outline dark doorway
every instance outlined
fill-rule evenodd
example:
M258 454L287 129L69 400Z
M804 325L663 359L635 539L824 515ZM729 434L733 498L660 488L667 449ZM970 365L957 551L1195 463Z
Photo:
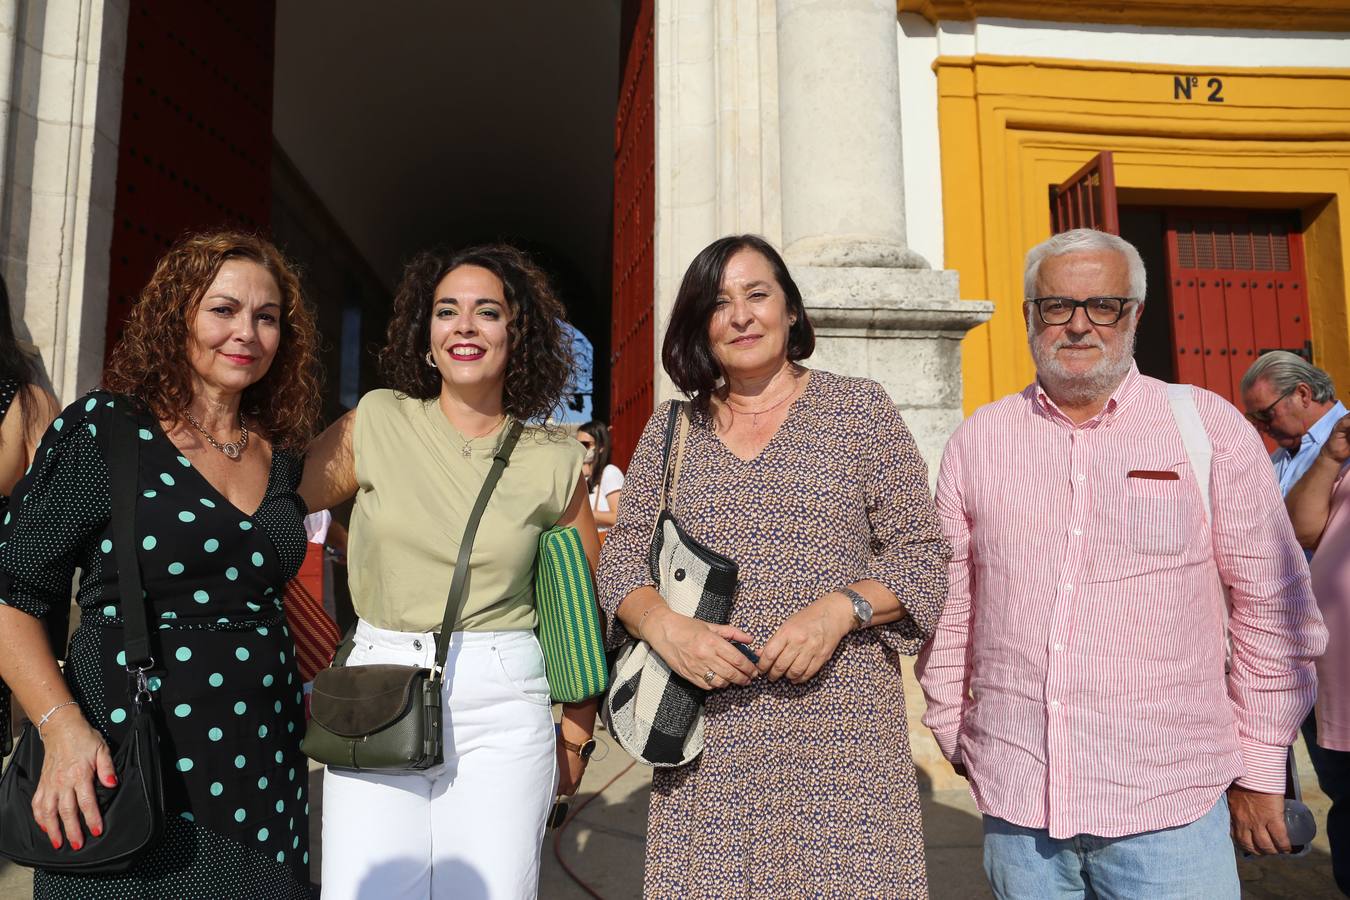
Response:
M1136 332L1136 362L1141 373L1169 382L1177 380L1171 329L1172 316L1167 285L1167 263L1163 215L1160 209L1122 206L1119 210L1120 235L1138 249L1144 262L1147 278L1146 304Z
M524 247L549 271L573 323L594 349L585 414L603 417L608 413L614 141L620 74L620 1L564 4L509 0L486 3L427 3L405 0L368 4L288 0L276 5L273 129L288 188L273 191L275 203L306 196L303 207L273 210L277 240L304 264L327 343L330 393L338 387L346 402L375 386L370 350L383 339L389 301L406 259L424 247L502 239ZM350 377L356 359L359 378Z

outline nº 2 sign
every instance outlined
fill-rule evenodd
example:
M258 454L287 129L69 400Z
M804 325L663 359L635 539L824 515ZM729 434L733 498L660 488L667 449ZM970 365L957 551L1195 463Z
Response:
M1191 76L1179 75L1173 77L1173 100L1196 100L1201 99L1213 103L1224 103L1225 99L1222 94L1224 85L1221 78L1214 76L1205 79L1201 88L1202 76L1190 75Z

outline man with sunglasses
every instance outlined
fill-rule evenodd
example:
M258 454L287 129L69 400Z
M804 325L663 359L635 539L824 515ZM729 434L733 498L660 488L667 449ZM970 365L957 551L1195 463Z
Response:
M1347 413L1347 408L1336 398L1333 384L1329 374L1291 352L1277 350L1265 353L1254 362L1244 375L1240 387L1246 415L1259 432L1269 437L1278 447L1271 457L1282 494L1287 496L1294 485L1312 465L1335 423Z
M1145 271L1137 250L1118 236L1077 229L1055 236L1028 252L1024 277L1024 311L1037 380L1023 391L982 408L960 425L944 452L937 489L937 507L952 550L948 599L934 638L919 656L919 675L929 704L925 719L949 760L968 778L984 819L986 873L1000 898L1119 896L1237 898L1240 894L1232 840L1256 854L1290 851L1283 815L1286 753L1315 696L1313 665L1327 637L1310 588L1308 574L1260 439L1231 404L1203 389L1173 395L1167 384L1141 375L1132 361L1136 329L1145 301ZM1194 404L1186 426L1203 430L1212 451L1207 512L1173 401ZM1232 636L1231 672L1225 673L1225 627ZM1230 617L1221 583L1232 586Z
M1330 376L1294 354L1276 351L1262 355L1246 374L1242 382L1244 402L1255 425L1281 445L1272 457L1284 491L1296 534L1308 551L1313 589L1331 634L1327 651L1318 662L1318 693L1316 709L1304 722L1302 733L1321 788L1332 802L1326 816L1326 832L1330 845L1333 875L1342 894L1350 896L1350 655L1344 639L1350 628L1350 483L1344 478L1350 458L1350 422L1345 406L1336 401Z

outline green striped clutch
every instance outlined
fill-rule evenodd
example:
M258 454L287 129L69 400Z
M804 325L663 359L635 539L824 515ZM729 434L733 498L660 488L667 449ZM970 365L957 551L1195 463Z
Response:
M579 534L574 527L554 527L540 536L535 581L535 588L538 622L537 634L544 653L547 678L553 700L557 702L576 702L604 693L609 683L599 613L589 569Z

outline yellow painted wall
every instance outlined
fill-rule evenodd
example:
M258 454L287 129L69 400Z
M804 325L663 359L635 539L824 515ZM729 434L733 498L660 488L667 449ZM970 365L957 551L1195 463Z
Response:
M937 60L946 266L959 271L963 298L993 300L997 308L991 321L973 331L963 345L966 411L1024 387L1033 377L1021 309L1021 261L1026 250L1050 234L1048 187L1060 183L1098 151L1113 150L1121 203L1300 209L1305 217L1311 325L1315 359L1343 386L1350 386L1350 300L1346 295L1345 262L1350 255L1350 117L1350 69L1190 69L976 55ZM1175 77L1198 79L1189 99L1176 96ZM1220 80L1222 102L1209 101L1211 78Z

